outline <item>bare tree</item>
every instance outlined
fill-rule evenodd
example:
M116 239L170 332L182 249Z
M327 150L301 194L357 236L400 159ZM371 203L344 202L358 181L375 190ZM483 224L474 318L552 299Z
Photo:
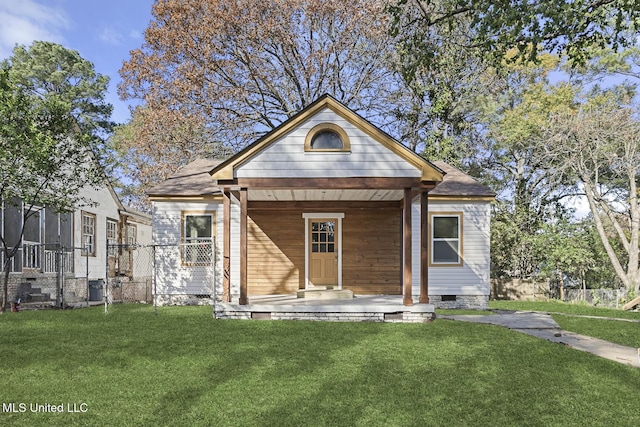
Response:
M354 110L377 116L377 124L386 113L385 98L397 89L399 82L392 68L393 44L389 35L383 0L345 2L340 0L276 0L268 2L257 2L250 0L166 0L153 4L153 18L145 33L145 42L141 49L134 50L120 72L124 80L119 88L121 97L142 99L148 108L158 111L178 111L192 117L203 117L208 128L215 132L217 138L237 150L278 125L323 94L330 93Z
M640 291L639 244L640 210L639 188L640 174L640 123L637 117L637 112L633 107L621 105L618 98L599 96L572 114L557 114L544 132L542 140L550 166L558 173L570 180L577 180L583 187L598 233L617 276L628 290Z
M111 141L119 154L118 159L121 176L127 177L127 182L118 182L120 197L128 205L144 211L148 210L149 205L145 190L166 179L184 165L198 158L224 158L231 154L231 149L218 139L215 133L207 126L203 117L184 114L180 110L162 109L154 109L147 107L137 107L130 122L116 128Z

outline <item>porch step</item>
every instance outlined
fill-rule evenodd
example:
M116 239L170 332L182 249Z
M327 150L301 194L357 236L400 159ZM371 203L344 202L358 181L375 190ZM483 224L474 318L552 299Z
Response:
M354 297L352 290L340 289L319 289L319 287L303 290L297 291L297 298L304 298L310 300L320 300L343 299L350 299Z
M335 289L336 286L334 285L309 285L309 287L305 290L331 290Z

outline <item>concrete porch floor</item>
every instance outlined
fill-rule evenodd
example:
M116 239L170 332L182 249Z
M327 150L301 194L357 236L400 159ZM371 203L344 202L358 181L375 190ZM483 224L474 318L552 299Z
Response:
M415 323L433 321L435 308L433 304L421 304L415 303L411 306L406 306L402 304L403 297L399 295L357 295L351 299L313 300L298 298L294 295L270 295L266 296L250 296L248 305L241 305L236 301L229 303L217 303L214 312L215 317L221 319L255 319L290 320L343 321L399 322Z

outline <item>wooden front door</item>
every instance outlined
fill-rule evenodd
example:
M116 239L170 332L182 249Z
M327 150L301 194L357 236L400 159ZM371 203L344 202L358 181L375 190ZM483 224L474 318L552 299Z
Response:
M309 235L309 280L311 285L333 285L337 287L338 283L338 244L337 240L339 235L337 227L338 223L337 219L310 219Z

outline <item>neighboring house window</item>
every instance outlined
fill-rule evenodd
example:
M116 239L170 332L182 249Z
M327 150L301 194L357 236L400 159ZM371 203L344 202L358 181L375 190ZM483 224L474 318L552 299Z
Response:
M462 266L463 261L462 254L462 213L430 213L431 246L430 250L431 254L430 260L432 265L437 266Z
M33 206L29 213L24 225L23 246L22 250L23 254L23 268L37 269L41 267L41 261L42 251L41 251L43 219L43 208ZM26 213L26 204L23 208L23 214Z
M118 235L117 230L118 226L118 222L114 220L107 219L107 224L106 237L108 241L109 247L109 256L117 256Z
M92 256L96 256L96 249L95 245L96 241L96 215L90 213L82 212L82 219L81 223L82 233L82 246L84 255Z
M129 224L128 226L127 224L126 240L126 244L131 246L136 245L137 241L136 237L137 235L137 229L136 225L133 225Z
M305 140L305 151L336 152L350 152L350 141L348 136L342 128L332 123L321 123L310 130Z
M117 221L108 219L107 222L107 227L106 236L109 242L109 244L117 244L117 225L118 225Z
M183 253L182 251L183 264L188 265L211 265L213 252L214 212L204 212L202 213L183 213Z
M42 227L42 216L43 208L33 206L30 211L24 227L24 241L30 243L35 243L40 244L42 241L41 237ZM25 211L28 208L24 208Z

